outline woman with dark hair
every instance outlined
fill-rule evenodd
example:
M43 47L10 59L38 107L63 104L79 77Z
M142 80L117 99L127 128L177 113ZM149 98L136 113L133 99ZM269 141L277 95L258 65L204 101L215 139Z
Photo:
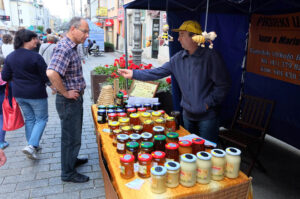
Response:
M26 154L28 158L37 159L36 153L39 148L39 143L47 122L48 120L48 107L46 87L46 83L49 81L46 75L47 66L42 56L31 50L36 47L38 40L37 36L33 31L22 29L16 32L14 40L14 45L15 51L8 55L5 60L4 67L2 71L2 79L6 81L12 81L12 91L13 97L15 97L22 110L25 121L25 131L28 144L22 151Z
M12 42L13 38L10 34L4 34L2 38L3 43L1 47L2 49L2 51L4 58L14 50Z

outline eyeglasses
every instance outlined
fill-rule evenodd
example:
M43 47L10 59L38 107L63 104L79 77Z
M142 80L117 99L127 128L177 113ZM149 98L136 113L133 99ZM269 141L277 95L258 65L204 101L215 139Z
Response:
M81 32L85 34L89 34L89 30L79 29L81 28L75 28L77 29L81 31Z

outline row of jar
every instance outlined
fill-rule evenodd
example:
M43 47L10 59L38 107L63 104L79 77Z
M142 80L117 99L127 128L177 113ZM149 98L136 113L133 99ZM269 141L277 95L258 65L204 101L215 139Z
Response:
M215 149L211 154L207 152L198 152L196 156L192 154L184 154L180 156L180 163L173 161L168 161L163 164L152 164L151 161L153 157L149 154L140 154L138 157L138 169L137 173L139 177L144 178L152 177L152 181L151 190L156 193L162 193L166 191L166 187L174 188L180 184L186 187L193 187L197 182L201 184L208 184L212 180L218 181L223 180L225 176L229 178L237 178L239 174L240 164L240 150L230 147L226 149L226 154L223 150ZM127 179L134 177L134 156L130 154L125 154L120 157L120 176Z
M150 103L140 104L129 104L124 106L125 109L134 108L136 109L141 108L145 108L147 110L158 110L160 109L160 105L162 105L158 102L151 104ZM99 105L98 108L98 110L102 109L109 110L114 110L121 109L122 107L114 105L106 105L108 106L103 105Z

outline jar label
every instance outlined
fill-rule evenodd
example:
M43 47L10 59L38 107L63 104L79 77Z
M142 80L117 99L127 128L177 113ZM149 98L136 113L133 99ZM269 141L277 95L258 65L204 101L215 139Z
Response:
M134 163L134 172L138 172L139 170L139 164L138 163Z
M100 117L98 114L97 120L98 122L102 122L102 118L103 118L100 114Z
M204 169L198 168L197 171L197 177L201 179L207 179L208 177L208 171L209 173L208 169Z
M194 172L181 170L180 173L180 181L184 183L193 183L195 180L196 176Z
M131 155L134 153L128 150L126 150L127 155L128 154L132 154Z
M155 188L153 189L159 188L158 185L158 181L156 177L152 177L151 180L152 186L151 184L152 188Z
M147 166L139 165L139 173L142 174L147 174Z
M223 167L213 166L212 169L212 175L218 176L222 176L224 173L224 168Z
M152 167L157 166L158 166L158 163L153 161L152 163Z
M125 167L124 166L120 166L120 173L124 175L125 173Z
M227 161L226 166L226 173L233 173L234 171L234 164L228 163Z
M125 146L125 144L119 143L117 143L117 149L120 150L124 150Z

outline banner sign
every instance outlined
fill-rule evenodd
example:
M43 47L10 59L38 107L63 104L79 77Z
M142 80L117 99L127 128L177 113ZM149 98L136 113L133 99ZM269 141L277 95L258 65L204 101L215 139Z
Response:
M247 71L260 75L280 80L294 84L300 85L300 13L296 13L283 15L260 15L256 14L252 15L251 20L247 60Z
M99 7L101 8L97 8L96 13L97 16L103 17L107 17L108 13L108 9L105 7Z

